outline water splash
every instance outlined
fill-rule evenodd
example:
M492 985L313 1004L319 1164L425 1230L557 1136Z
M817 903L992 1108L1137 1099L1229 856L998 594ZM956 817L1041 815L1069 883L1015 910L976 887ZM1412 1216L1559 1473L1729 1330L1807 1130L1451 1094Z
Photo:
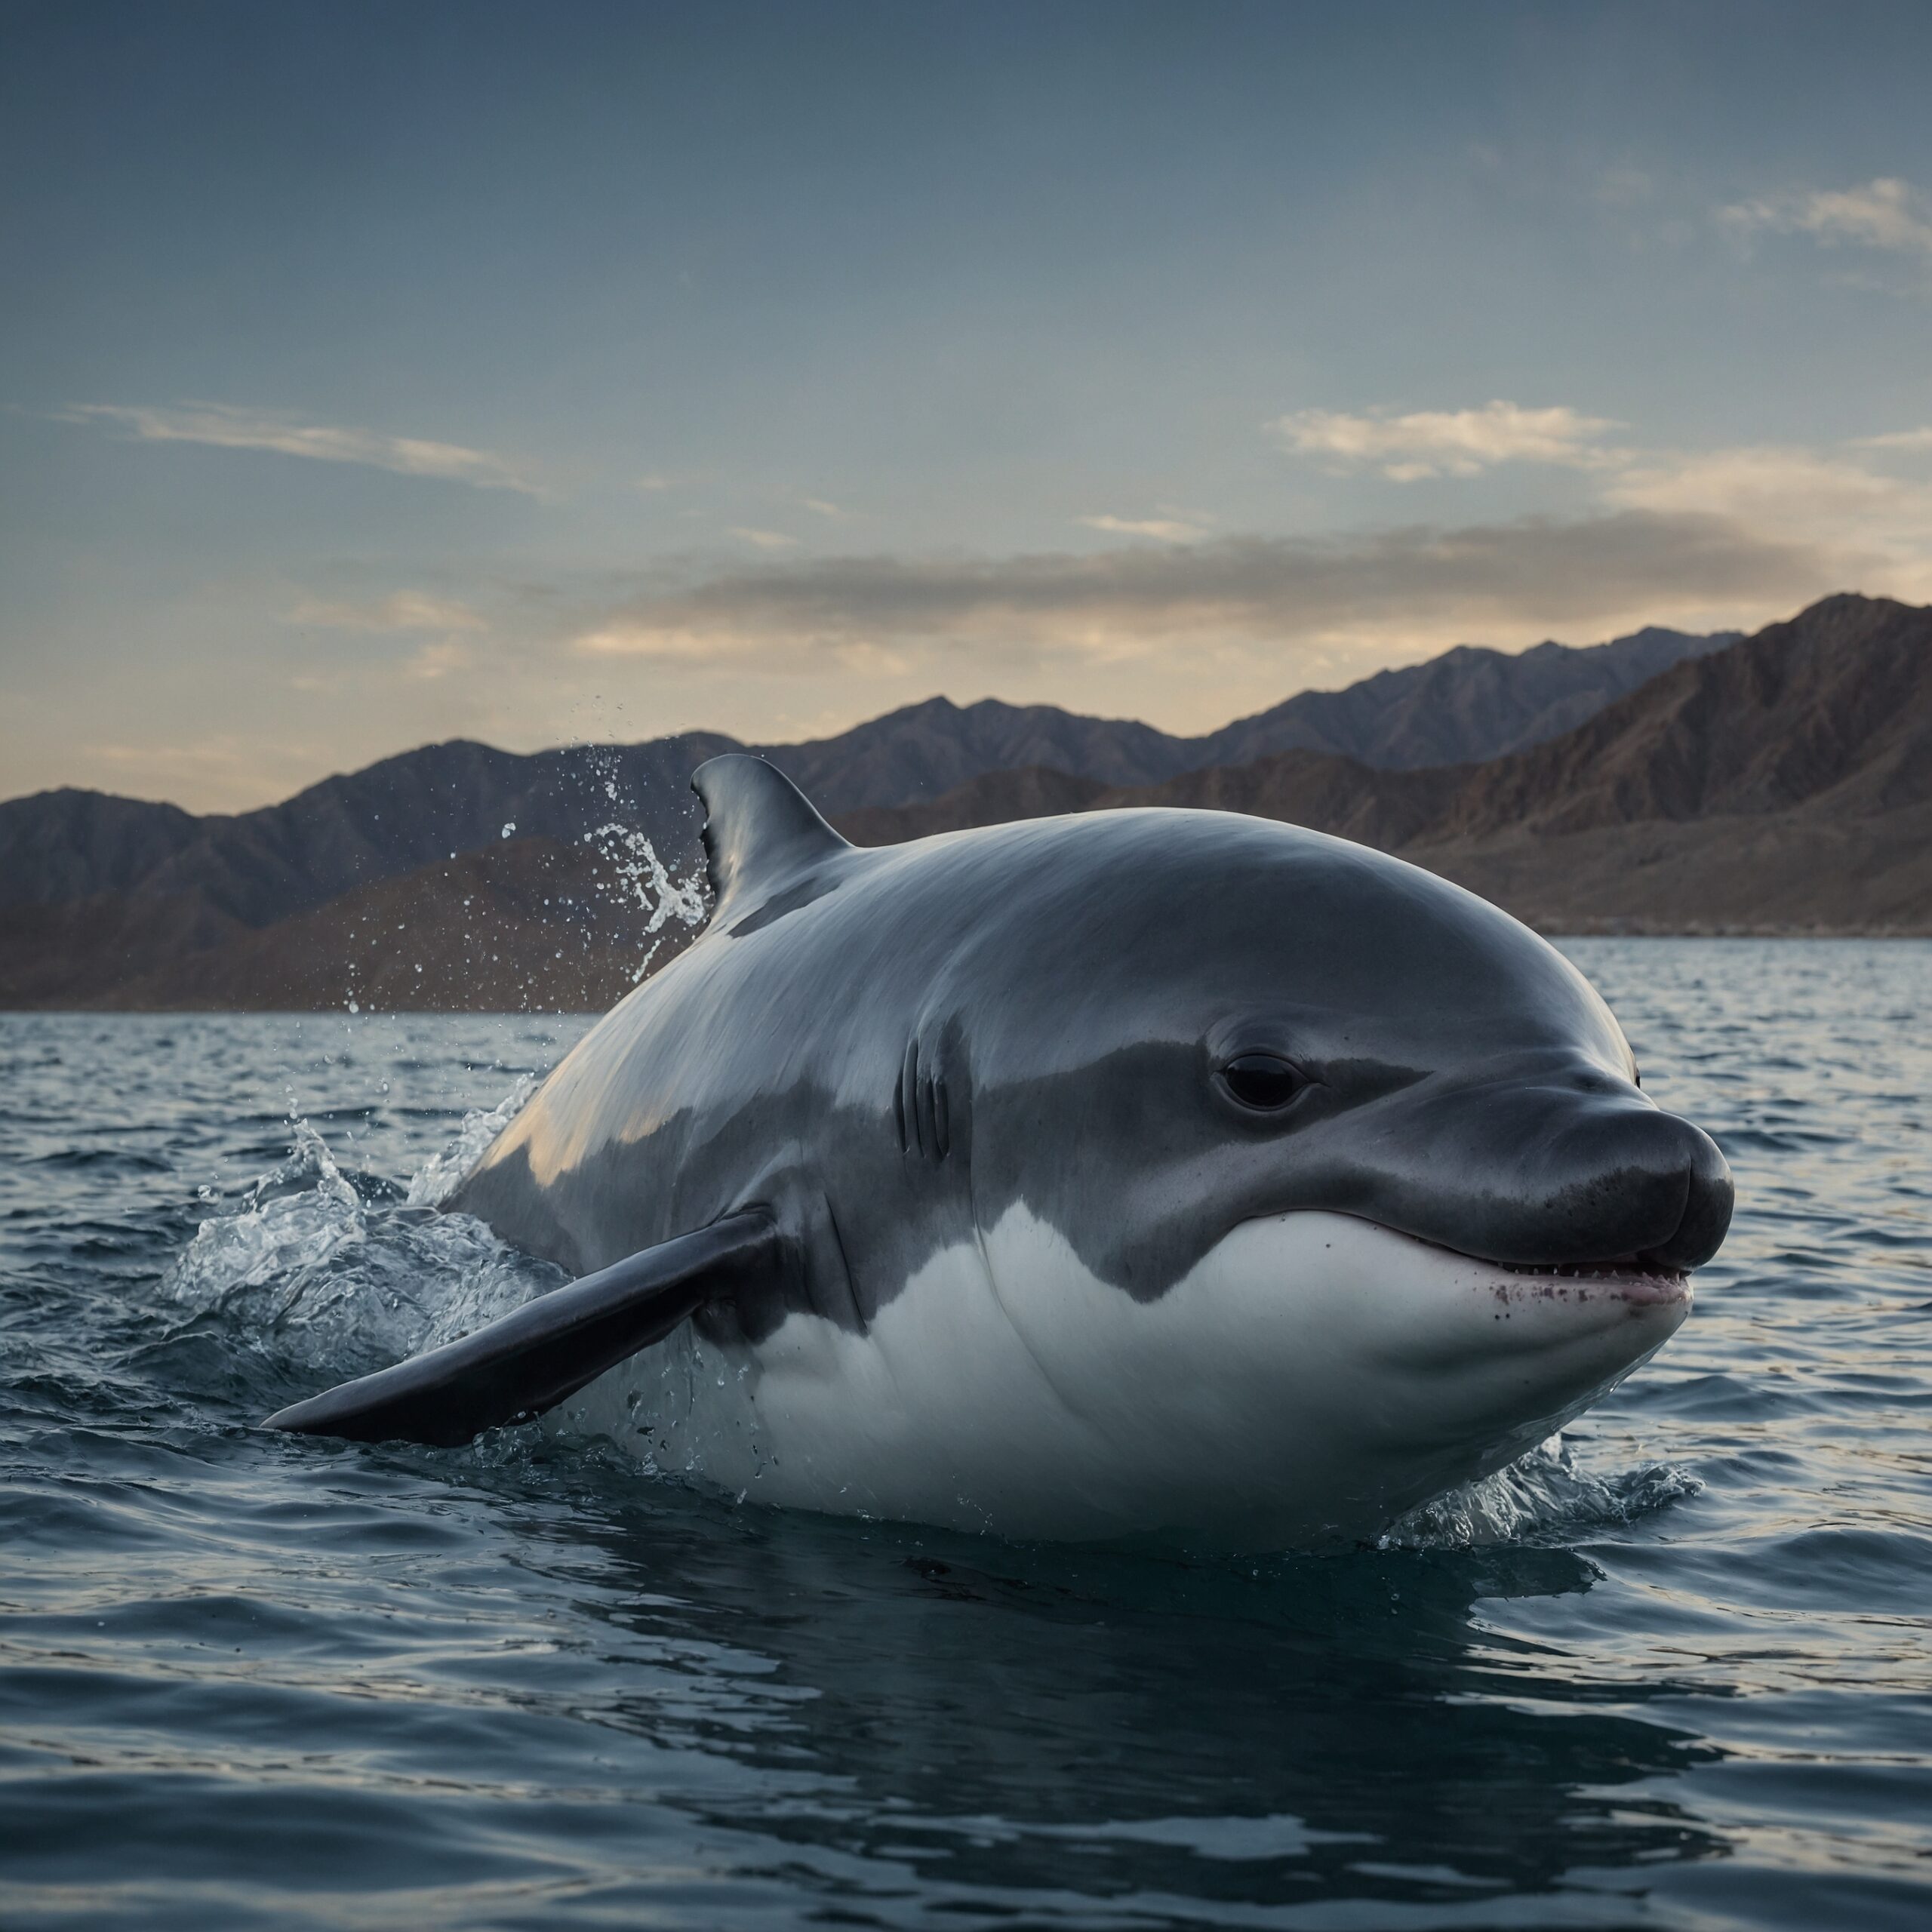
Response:
M162 1294L187 1315L183 1329L217 1329L227 1346L276 1367L343 1377L362 1374L460 1336L512 1309L560 1280L559 1271L506 1244L478 1220L435 1209L522 1105L535 1082L526 1078L496 1108L468 1113L453 1144L424 1163L404 1189L365 1180L368 1198L341 1170L321 1135L306 1120L295 1119L290 1154L251 1186L238 1211L207 1218L163 1281Z
M583 834L584 843L593 844L614 873L613 897L627 909L635 907L648 913L642 934L647 943L633 975L633 984L642 982L663 943L666 927L674 918L687 928L700 924L708 913L703 876L700 872L680 881L658 857L652 841L642 832L614 820Z
M1386 1531L1378 1543L1382 1549L1465 1549L1504 1543L1560 1540L1590 1529L1626 1524L1703 1489L1702 1481L1686 1469L1668 1463L1649 1463L1604 1475L1582 1468L1572 1446L1559 1433L1485 1479L1460 1487L1413 1510Z
M334 1160L320 1134L304 1119L293 1121L294 1140L288 1157L251 1184L238 1213L206 1219L163 1284L171 1298L185 1306L213 1307L247 1290L266 1287L325 1263L343 1247L362 1240L366 1226L362 1201Z
M494 1108L466 1112L457 1139L448 1149L430 1157L411 1178L405 1195L405 1205L414 1207L439 1207L521 1110L540 1082L534 1072L521 1075L511 1091Z

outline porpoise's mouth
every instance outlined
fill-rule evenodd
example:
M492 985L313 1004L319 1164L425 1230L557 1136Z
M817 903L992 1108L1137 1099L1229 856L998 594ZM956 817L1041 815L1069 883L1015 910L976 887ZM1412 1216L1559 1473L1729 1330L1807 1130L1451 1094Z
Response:
M1634 1254L1585 1263L1535 1263L1505 1262L1472 1254L1436 1243L1427 1243L1463 1261L1531 1281L1573 1281L1599 1283L1627 1303L1664 1304L1689 1299L1691 1276L1689 1271L1666 1266Z
M1660 1309L1689 1304L1692 1292L1690 1272L1632 1258L1598 1263L1546 1265L1491 1263L1501 1272L1518 1278L1524 1285L1517 1294L1583 1300L1607 1297L1634 1312L1642 1309Z
M1614 1278L1621 1281L1639 1277L1681 1287L1687 1284L1690 1278L1687 1271L1660 1266L1633 1256L1589 1263L1534 1264L1491 1262L1486 1264L1518 1275L1574 1278Z
M1474 1254L1400 1229L1389 1230L1463 1263L1531 1279L1564 1279L1602 1281L1615 1286L1633 1300L1673 1300L1689 1294L1691 1272L1657 1263L1633 1254L1584 1263L1534 1263L1507 1262Z

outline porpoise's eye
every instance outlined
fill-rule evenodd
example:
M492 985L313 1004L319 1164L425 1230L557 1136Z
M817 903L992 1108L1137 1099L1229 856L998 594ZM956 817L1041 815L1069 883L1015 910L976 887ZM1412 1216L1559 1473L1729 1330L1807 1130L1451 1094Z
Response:
M1289 1063L1269 1054L1247 1054L1228 1062L1220 1070L1221 1079L1233 1098L1244 1107L1258 1111L1275 1111L1285 1106L1306 1084L1304 1076Z

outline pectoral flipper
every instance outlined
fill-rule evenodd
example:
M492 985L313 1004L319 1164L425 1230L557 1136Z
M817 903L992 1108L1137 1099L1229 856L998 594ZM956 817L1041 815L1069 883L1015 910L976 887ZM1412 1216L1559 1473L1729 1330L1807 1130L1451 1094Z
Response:
M788 1265L789 1247L770 1214L751 1208L650 1248L553 1291L458 1340L285 1408L266 1420L264 1427L365 1441L404 1440L444 1447L463 1444L489 1427L542 1414L561 1403L619 1361L663 1338L706 1303L746 1287L770 1281Z

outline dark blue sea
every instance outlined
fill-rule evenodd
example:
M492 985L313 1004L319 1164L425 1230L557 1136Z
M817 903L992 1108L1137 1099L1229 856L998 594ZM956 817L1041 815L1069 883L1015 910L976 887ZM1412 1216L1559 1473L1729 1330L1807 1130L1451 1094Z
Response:
M457 1170L585 1023L543 1017L0 1016L0 1919L6 1926L291 1927L1913 1927L1932 1921L1932 948L1917 943L1650 941L1575 944L1632 1035L1651 1090L1715 1133L1738 1174L1740 1214L1686 1329L1609 1403L1509 1472L1425 1511L1379 1546L1330 1556L1155 1560L778 1512L647 1473L607 1446L515 1429L451 1453L263 1435L250 1425L282 1402L459 1331L555 1278L434 1204Z

